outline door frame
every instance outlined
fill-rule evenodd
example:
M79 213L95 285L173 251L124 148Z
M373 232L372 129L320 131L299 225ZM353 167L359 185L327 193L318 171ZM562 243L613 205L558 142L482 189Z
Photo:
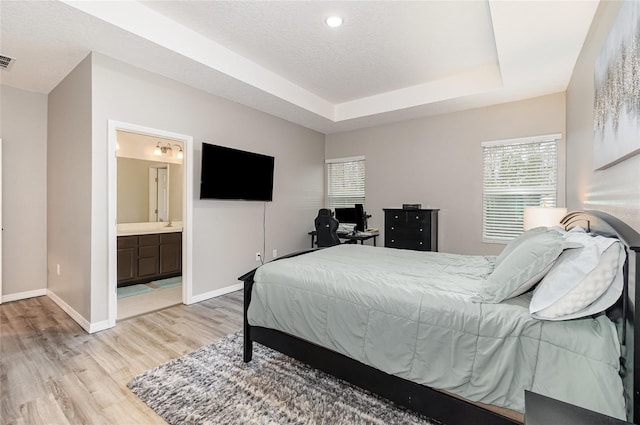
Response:
M107 251L108 263L108 323L109 327L115 326L117 317L117 264L116 260L117 238L117 161L116 153L117 147L117 131L123 131L155 137L178 140L184 144L183 172L183 203L182 260L182 303L191 305L193 296L192 286L193 256L193 177L194 173L193 142L193 137L191 136L114 120L108 120L108 162L107 166L108 194L108 209L107 213L108 227L108 247Z
M0 304L2 304L2 269L3 271L2 263L3 259L2 252L3 227L2 222L2 190L3 186L2 175L2 138L0 138Z

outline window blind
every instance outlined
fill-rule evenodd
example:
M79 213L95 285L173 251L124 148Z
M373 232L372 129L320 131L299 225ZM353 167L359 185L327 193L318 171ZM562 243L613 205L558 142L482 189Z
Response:
M482 143L484 168L483 185L483 242L507 242L523 232L523 209L529 206L542 206L555 207L557 202L558 158L558 142L560 135L553 135L507 141L487 142Z
M356 203L365 204L365 157L348 158L334 159L326 161L327 173L327 186L328 208L353 207Z

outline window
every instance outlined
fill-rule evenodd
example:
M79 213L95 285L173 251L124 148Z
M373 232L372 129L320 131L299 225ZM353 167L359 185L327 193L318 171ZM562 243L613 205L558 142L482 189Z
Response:
M484 168L483 189L483 242L507 242L523 232L523 211L526 206L544 206L555 207L557 203L558 181L558 142L561 137L560 133L553 135L482 143Z
M350 158L345 158L326 160L327 174L327 186L328 208L345 207L353 207L356 203L365 204L365 157L352 157Z

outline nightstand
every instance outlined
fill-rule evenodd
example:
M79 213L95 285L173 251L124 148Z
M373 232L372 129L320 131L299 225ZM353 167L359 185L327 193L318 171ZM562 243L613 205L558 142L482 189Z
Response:
M529 391L525 391L525 425L626 425L631 423L608 416L535 393Z

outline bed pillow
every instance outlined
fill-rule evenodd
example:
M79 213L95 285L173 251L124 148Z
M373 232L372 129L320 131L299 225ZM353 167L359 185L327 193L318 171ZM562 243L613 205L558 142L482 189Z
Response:
M615 239L598 236L594 236L581 232L570 232L564 237L568 240L580 243L584 246L579 249L564 252L536 289L530 304L530 312L533 318L548 320L565 320L587 316L599 313L614 304L622 292L623 280L622 269L625 257L625 251L621 244Z
M538 283L551 267L559 256L565 249L578 248L580 244L565 240L560 233L552 229L544 229L528 237L523 240L497 264L493 272L482 284L479 297L481 302L492 303L499 303L506 299L512 298L525 292Z
M512 240L507 244L503 250L496 258L496 267L516 248L525 241L533 236L544 232L548 230L547 228L543 227L537 227L526 231L521 234L517 237Z

